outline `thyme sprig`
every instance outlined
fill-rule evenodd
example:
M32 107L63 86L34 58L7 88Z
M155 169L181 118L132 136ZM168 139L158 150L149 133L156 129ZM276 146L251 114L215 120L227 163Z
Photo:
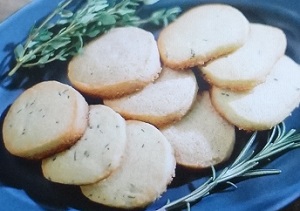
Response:
M21 67L25 67L40 66L55 60L65 61L70 57L79 53L86 42L90 39L100 35L112 28L118 26L140 26L143 24L151 23L157 25L165 25L176 18L180 11L180 8L176 7L169 9L164 9L153 12L151 16L144 19L140 18L137 14L137 10L143 3L148 4L154 3L158 0L125 0L119 1L97 0L88 0L84 3L80 5L78 9L74 12L69 8L71 4L79 1L66 0L61 2L55 10L38 26L33 28L30 32L24 44L18 44L14 51L16 63L14 67L9 71L8 75L11 76Z
M255 141L257 137L257 131L253 134L239 155L232 164L225 168L218 174L213 166L211 167L212 171L212 176L203 184L187 195L174 201L167 204L158 210L160 211L167 210L173 210L180 207L185 207L190 211L192 204L200 200L204 197L210 194L213 189L217 186L222 183L226 183L236 188L237 186L229 180L231 180L235 178L246 177L264 176L274 174L279 174L281 171L277 169L264 169L256 168L261 162L273 156L288 150L300 147L300 133L296 133L296 130L293 129L287 132L284 123L283 123L274 127L266 143L260 151L256 153L254 149Z

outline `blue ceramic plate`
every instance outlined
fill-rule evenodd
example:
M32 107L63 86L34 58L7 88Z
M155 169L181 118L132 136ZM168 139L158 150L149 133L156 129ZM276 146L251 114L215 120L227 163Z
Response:
M11 156L5 149L2 143L2 133L0 139L0 210L35 210L114 210L91 202L82 195L77 187L61 185L49 182L43 178L40 168L40 163L25 160ZM193 206L193 210L278 210L300 197L300 149L296 149L276 158L272 158L272 162L266 164L265 168L275 168L283 171L280 175L263 177L246 180L236 180L237 189L229 188L222 189L217 193L213 193ZM40 81L54 79L67 82L65 77L66 63L52 63L41 69L35 68L35 72L28 80L20 81L19 86L7 86L7 81L2 76L5 71L9 70L14 46L23 41L32 25L45 16L57 6L59 0L35 0L27 6L0 24L0 75L1 79L0 94L0 125L2 129L3 119L8 107L23 90ZM241 10L250 21L276 26L284 30L288 39L288 47L286 53L298 63L300 63L300 0L294 0L243 0L214 1L196 0L161 0L158 4L141 8L140 14L148 14L155 9L179 5L184 10L200 4L216 2L230 4ZM164 205L168 199L174 200L188 193L195 187L203 183L211 172L193 172L183 169L177 169L177 176L165 194L156 202L148 207L147 210L154 210ZM288 128L295 128L300 130L300 112L298 108L285 122ZM238 142L243 142L246 134L240 133ZM44 70L48 71L46 75L41 74Z

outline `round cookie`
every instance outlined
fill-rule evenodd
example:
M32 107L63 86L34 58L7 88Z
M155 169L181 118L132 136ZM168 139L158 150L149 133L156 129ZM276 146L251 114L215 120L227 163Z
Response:
M68 68L68 76L71 82L77 89L86 94L94 97L109 98L119 97L136 91L143 88L149 83L155 80L158 76L161 70L159 54L156 42L152 33L136 27L121 27L112 29L105 34L94 40L85 46L82 53L74 57L70 62Z
M242 47L230 54L212 61L200 68L206 80L210 82L211 84L222 88L239 91L249 90L253 88L257 85L265 81L266 77L270 72L273 66L279 58L283 56L285 52L287 44L286 36L282 30L278 28L266 25L258 24L250 24L250 31L249 38Z
M165 137L161 133L160 131L150 124L132 120L127 122L127 133L128 143L123 162L121 166L107 178L91 185L81 186L82 193L91 200L109 206L128 209L143 207L151 203L165 191L167 186L171 181L174 175L175 165L176 165L172 147Z
M3 125L3 141L8 151L14 155L31 159L40 159L64 150L74 144L82 135L87 127L88 105L82 95L70 86L54 81L42 82L24 91L11 106L5 118Z
M180 121L161 130L161 131L170 142L175 152L176 162L181 165L186 167L200 169L205 168L219 164L227 160L231 156L235 142L235 127L220 116L212 105L208 91L206 91L201 94L198 94L195 102L190 112Z
M88 127L79 141L71 147L71 148L47 158L42 161L42 170L45 177L51 181L66 184L76 184L74 185L90 184L98 181L108 176L120 165L126 146L126 127L125 120L117 113L107 106L101 105L91 105L89 113L89 122Z
M198 89L196 78L192 71L176 71L169 68L163 68L161 75L155 82L150 84L138 92L121 98L109 99L104 99L104 104L112 108L127 119L133 119L148 122L158 127L162 127L177 121L181 119L190 109L196 97Z
M243 45L247 40L249 32L249 22L241 12L232 6L220 4L208 4L192 8L184 13L173 22L162 30L158 38L158 46L163 64L174 69L182 69L202 65L211 60L234 51Z

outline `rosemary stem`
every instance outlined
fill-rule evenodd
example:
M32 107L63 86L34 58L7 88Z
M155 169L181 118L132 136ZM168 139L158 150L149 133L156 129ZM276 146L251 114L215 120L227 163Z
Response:
M216 182L212 182L214 183L207 184L203 186L200 186L200 190L196 189L195 192L195 194L193 194L185 200L185 201L190 203L195 201L200 198L201 198L206 195L214 188L219 184Z
M259 154L252 159L254 161L258 161L269 157L276 154L281 152L289 148L292 148L294 144L294 142L290 143L284 145L279 148L274 148L269 151L267 152L269 153L263 153Z
M220 177L220 176L216 178L216 182L218 183L222 183L230 180L236 177L242 176L244 173L250 170L256 166L257 164L258 166L258 162L254 162L250 161L252 162L248 162L244 165L238 168L234 168L230 170L227 171L226 174L222 175L222 177Z

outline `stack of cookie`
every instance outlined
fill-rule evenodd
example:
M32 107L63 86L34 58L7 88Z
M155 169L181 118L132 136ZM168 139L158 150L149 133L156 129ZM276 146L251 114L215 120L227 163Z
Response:
M42 170L44 177L51 181L64 184L78 185L86 196L92 200L105 205L126 208L144 207L152 202L162 194L174 177L176 163L173 149L163 134L155 127L148 123L136 120L126 120L110 107L100 104L89 105L82 94L102 98L106 96L114 97L126 95L136 92L154 81L162 70L157 46L153 35L145 30L132 27L115 29L86 46L83 53L74 58L69 65L69 77L76 90L70 86L54 81L42 82L23 92L10 108L5 118L3 128L3 140L8 151L14 155L29 159L42 160ZM195 77L185 73L186 83L193 82L191 89L196 89ZM176 73L170 73L165 76L176 81ZM169 114L161 114L173 116L173 111ZM169 85L162 84L163 88ZM191 99L196 94L191 94Z
M183 72L195 67L197 74L209 83L209 90L203 90L199 92L197 100L189 114L184 117L182 121L162 129L163 133L174 147L177 163L194 168L202 168L222 162L230 156L234 143L234 127L249 131L270 129L282 121L300 104L300 70L299 65L285 55L287 44L286 36L282 30L271 26L249 22L240 11L228 5L216 4L211 4L193 8L185 13L162 31L158 38L158 46L163 64Z
M287 41L284 32L278 28L266 25L248 22L239 11L227 5L214 4L195 8L185 13L162 31L158 39L158 44L162 60L165 65L182 70L193 67L197 67L203 78L211 84L211 100L216 110L229 122L241 129L248 130L264 130L269 129L281 122L300 104L300 67L293 60L285 55Z

